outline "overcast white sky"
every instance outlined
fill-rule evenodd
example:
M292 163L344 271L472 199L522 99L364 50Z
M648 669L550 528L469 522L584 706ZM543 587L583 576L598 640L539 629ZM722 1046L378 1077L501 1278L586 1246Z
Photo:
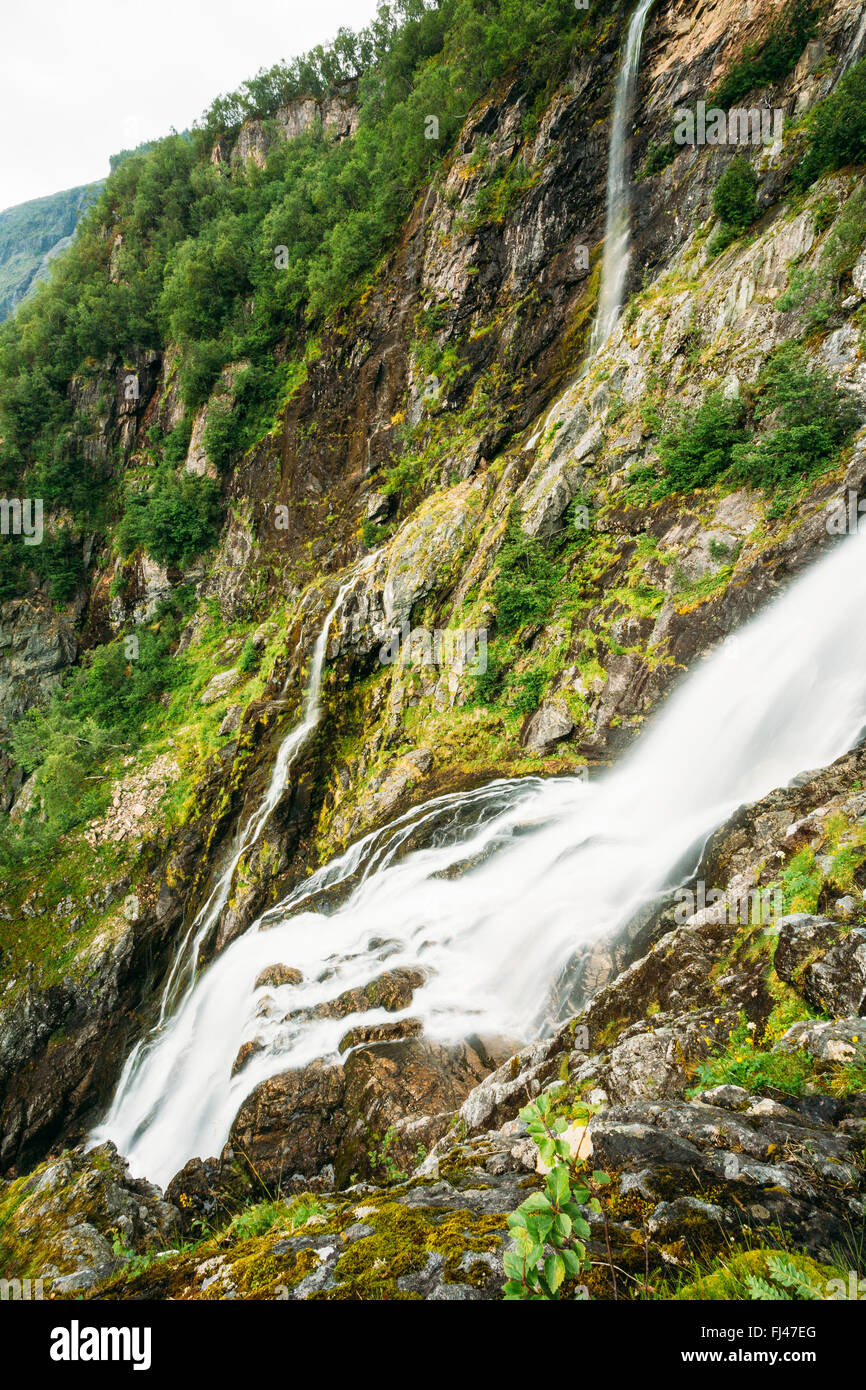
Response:
M217 94L233 89L263 66L286 59L332 37L341 24L356 28L370 22L377 0L150 0L4 0L0 28L0 209L104 177L109 172L109 156L119 150L191 125Z

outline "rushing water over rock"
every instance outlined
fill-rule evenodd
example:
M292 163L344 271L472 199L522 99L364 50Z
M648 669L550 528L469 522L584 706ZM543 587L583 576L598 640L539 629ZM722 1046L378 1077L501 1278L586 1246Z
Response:
M669 700L650 729L616 769L594 781L530 778L439 797L359 842L292 892L211 963L125 1076L98 1139L112 1138L137 1171L164 1182L192 1156L219 1152L242 1100L264 1079L317 1058L337 1059L339 1039L355 1025L390 1021L402 1015L373 1009L339 1018L311 1015L311 1011L397 967L422 972L424 982L403 1014L422 1021L427 1037L445 1040L492 1031L524 1038L533 1033L551 981L577 948L616 931L667 882L682 859L734 810L809 768L825 765L856 742L866 722L866 540L865 536L845 542L800 579L765 612L710 655ZM290 968L295 983L257 986L260 973L278 963ZM240 1046L255 1039L258 1049L244 1067L232 1075Z
M340 589L326 616L311 656L302 720L289 733L280 745L267 789L258 807L238 829L226 863L218 874L204 903L194 918L176 955L163 990L155 1033L156 1038L169 1016L194 987L196 970L201 950L214 930L228 901L235 872L242 857L253 848L285 790L287 778L296 754L318 722L323 668L331 623L355 577L354 573ZM114 1108L133 1087L153 1041L153 1036L139 1042L128 1058L121 1077Z
M608 160L605 239L598 306L590 340L590 357L607 341L621 310L630 261L630 184L631 180L630 135L644 26L653 0L641 0L630 22L616 85L609 143Z

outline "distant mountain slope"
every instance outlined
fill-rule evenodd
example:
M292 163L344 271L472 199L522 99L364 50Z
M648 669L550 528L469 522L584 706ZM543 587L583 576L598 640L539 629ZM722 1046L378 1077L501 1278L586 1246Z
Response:
M30 201L0 212L0 320L5 319L46 273L51 259L69 244L80 217L102 188L103 180Z

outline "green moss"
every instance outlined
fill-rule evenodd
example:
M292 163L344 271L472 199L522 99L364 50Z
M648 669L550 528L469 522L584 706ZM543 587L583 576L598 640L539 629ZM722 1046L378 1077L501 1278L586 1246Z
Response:
M470 1211L444 1212L436 1208L410 1208L394 1203L385 1205L373 1215L364 1217L376 1228L374 1233L355 1242L338 1261L335 1273L338 1287L317 1296L329 1299L358 1299L380 1301L419 1296L400 1291L397 1280L423 1270L431 1252L444 1256L443 1278L448 1282L480 1286L488 1274L483 1261L471 1262L466 1270L460 1265L467 1254L489 1253L496 1250L505 1227L505 1216L476 1216Z
M779 1251L762 1248L720 1258L709 1270L676 1291L657 1295L679 1301L754 1301L755 1295L747 1281L751 1278L772 1282L772 1267L768 1262L778 1258ZM829 1280L842 1277L842 1272L834 1267L820 1264L803 1254L786 1254L785 1259L792 1262L808 1282L820 1289L825 1289ZM796 1298L796 1294L788 1291L781 1297Z

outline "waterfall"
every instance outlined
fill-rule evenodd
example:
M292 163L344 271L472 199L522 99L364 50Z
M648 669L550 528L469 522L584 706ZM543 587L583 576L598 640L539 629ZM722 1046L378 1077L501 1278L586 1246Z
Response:
M590 340L590 358L606 343L621 310L630 261L630 135L644 26L653 0L641 0L631 19L616 85L609 142L606 202L606 226L599 300Z
M317 1058L337 1061L339 1041L351 1027L399 1018L376 1010L337 1019L310 1019L309 1010L398 966L421 970L426 978L406 1014L422 1020L426 1036L445 1041L490 1031L528 1040L533 1035L550 983L581 945L617 932L653 896L676 880L677 865L742 803L754 801L804 770L826 765L855 744L866 724L866 540L866 534L843 542L801 577L762 614L712 652L677 689L618 767L591 782L575 778L500 780L478 790L439 797L366 837L299 886L208 965L124 1082L94 1142L110 1137L130 1160L133 1172L164 1183L191 1157L218 1154L240 1105L257 1083ZM302 984L255 988L260 972L278 962L302 971ZM240 1045L256 1039L260 1049L234 1077L231 1070Z
M228 900L234 875L242 856L253 848L285 790L287 778L295 756L319 720L322 675L331 623L355 577L354 572L340 589L325 618L311 655L302 719L283 740L278 750L268 787L259 805L238 830L226 865L218 875L203 905L195 916L171 966L161 997L158 1019L151 1035L141 1040L132 1051L123 1069L111 1113L124 1104L125 1097L136 1088L137 1080L170 1014L194 987L200 951L215 927ZM371 556L365 561L368 566L375 557Z

